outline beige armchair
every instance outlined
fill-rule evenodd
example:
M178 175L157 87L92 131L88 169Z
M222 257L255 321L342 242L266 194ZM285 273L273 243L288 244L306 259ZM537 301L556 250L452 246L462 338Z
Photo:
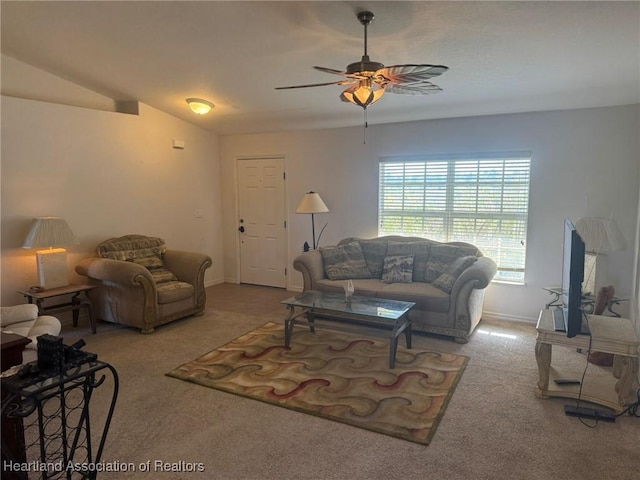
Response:
M129 235L110 239L97 246L98 257L87 258L76 266L76 272L89 278L91 283L100 287L91 293L95 314L98 319L140 328L142 333L152 333L155 327L188 316L199 315L204 312L206 297L204 285L204 276L206 269L212 265L211 257L201 254L167 249L163 239L138 235Z
M37 306L33 304L20 304L22 305L0 307L0 326L3 333L12 333L26 337L30 339L31 343L26 346L22 354L24 364L37 360L37 337L46 334L57 336L61 330L61 322L55 317L47 315L39 316Z

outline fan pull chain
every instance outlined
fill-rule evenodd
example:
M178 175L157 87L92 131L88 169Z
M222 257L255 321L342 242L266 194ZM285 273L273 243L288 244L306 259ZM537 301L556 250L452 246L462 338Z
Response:
M368 126L367 117L367 112L366 108L363 109L364 113L364 117L363 134L363 144L366 144L366 134Z

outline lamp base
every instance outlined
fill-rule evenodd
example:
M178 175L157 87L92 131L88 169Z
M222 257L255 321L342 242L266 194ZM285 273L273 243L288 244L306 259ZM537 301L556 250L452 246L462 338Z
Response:
M582 288L582 293L586 295L586 294L590 294L594 296L597 294L596 275L598 260L598 255L594 253L587 252L585 255L584 274Z
M61 248L37 251L36 256L39 286L44 289L50 289L69 285L67 262L67 253L65 249Z

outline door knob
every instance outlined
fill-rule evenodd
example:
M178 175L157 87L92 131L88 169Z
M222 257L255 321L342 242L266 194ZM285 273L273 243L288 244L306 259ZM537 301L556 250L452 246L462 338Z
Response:
M245 231L245 227L243 226L241 226L237 229L242 233L246 232Z

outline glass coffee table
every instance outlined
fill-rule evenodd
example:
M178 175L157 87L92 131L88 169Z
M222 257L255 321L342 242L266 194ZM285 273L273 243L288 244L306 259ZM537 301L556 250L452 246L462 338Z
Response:
M390 342L389 367L394 369L398 338L404 331L407 348L411 348L411 337L412 333L411 322L408 313L415 303L411 302L398 301L372 297L352 296L348 301L344 294L330 293L310 290L281 302L287 306L289 310L288 316L285 320L285 347L289 347L295 324L308 326L311 332L315 332L315 327L320 327L332 330L354 333L362 333L363 327L370 333L383 332Z

